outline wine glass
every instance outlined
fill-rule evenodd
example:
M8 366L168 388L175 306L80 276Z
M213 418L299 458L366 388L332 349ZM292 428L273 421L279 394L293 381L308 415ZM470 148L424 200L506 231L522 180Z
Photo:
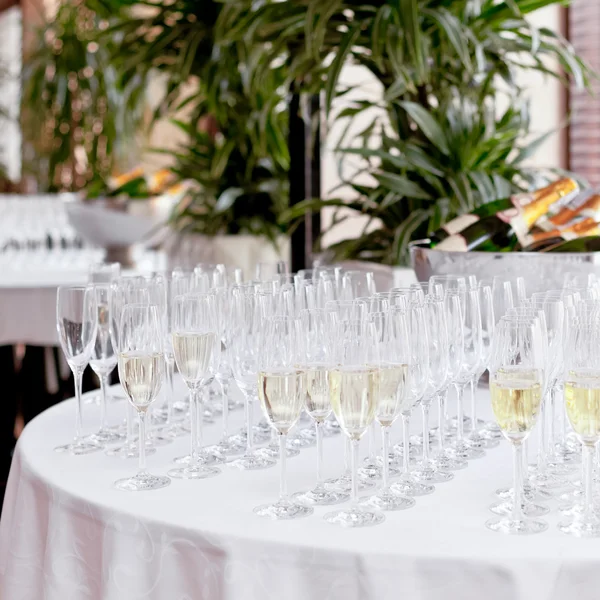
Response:
M506 439L511 443L513 450L514 476L514 498L512 508L512 514L487 521L486 526L493 531L511 534L529 534L542 532L548 527L546 522L525 517L522 511L522 455L523 443L529 435L537 419L541 405L544 380L544 353L539 321L533 319L501 320L496 330L493 341L490 362L490 387L492 406L495 417Z
M582 443L584 468L583 473L583 503L575 513L575 519L559 522L558 527L562 532L578 537L600 537L600 518L594 508L593 483L593 463L600 435L600 361L597 350L600 342L600 330L597 318L591 319L575 319L570 324L565 345L565 373L564 388L566 412L577 439Z
M100 424L100 429L88 439L101 444L118 442L124 439L123 435L108 428L106 424L107 420L107 389L109 385L109 377L117 364L117 348L114 339L118 333L113 326L110 311L111 307L110 298L110 286L106 284L99 284L94 286L97 311L97 332L90 359L90 366L100 380L100 409L101 413Z
M380 510L391 511L403 510L416 505L413 499L394 492L390 485L390 443L389 438L391 427L403 411L409 395L407 391L410 359L408 347L409 341L408 329L404 312L399 309L392 312L371 313L369 320L374 326L377 349L376 357L378 370L377 384L375 392L377 396L375 418L381 426L382 438L382 471L383 483L381 489L374 495L361 499L361 503L368 505Z
M371 296L376 293L374 275L372 272L353 270L343 272L341 282L341 299L346 301L361 297Z
M172 319L172 341L175 359L178 369L190 392L191 436L191 451L188 459L176 459L176 463L186 462L185 466L169 470L170 477L186 479L202 479L218 475L220 470L209 465L218 462L219 457L204 450L202 446L202 430L203 414L201 398L203 389L213 381L219 366L221 347L221 341L218 329L218 322L215 295L211 293L197 293L177 297L174 301Z
M436 462L430 458L430 443L429 414L431 403L436 396L446 387L448 376L449 347L444 299L427 295L424 308L424 312L426 319L427 337L429 344L428 358L429 362L427 385L421 404L423 427L423 453L421 461L413 471L413 475L418 482L440 483L452 480L454 475L447 470L441 469Z
M61 287L57 290L57 329L61 346L74 378L76 398L76 413L75 436L72 443L54 448L58 452L68 452L74 455L79 455L94 452L102 449L101 445L92 441L87 441L82 438L82 381L83 373L91 357L92 351L96 337L98 316L95 292L93 286L81 287Z
M359 442L373 421L377 408L378 395L377 391L378 369L375 365L379 363L374 325L370 321L342 321L337 325L334 337L336 366L330 373L330 394L333 411L344 433L351 441L352 486L351 505L339 511L328 513L323 518L328 522L346 527L359 527L379 524L385 520L383 513L359 504L358 493L358 482Z
M424 304L418 303L411 303L406 310L406 319L409 342L408 355L408 387L401 411L403 436L402 469L400 480L391 486L392 491L401 495L416 496L431 494L435 490L434 486L417 480L411 473L410 460L410 419L413 408L421 401L428 385L429 373L429 343ZM402 311L396 307L395 312Z
M110 284L121 276L121 265L117 261L112 263L104 263L92 264L89 268L88 275L89 273L89 283L94 284Z
M286 477L287 435L298 419L304 403L306 393L304 372L298 368L300 359L299 346L300 337L298 320L290 317L275 316L266 319L261 337L263 350L259 359L258 388L261 408L270 425L277 431L279 437L280 459L280 490L279 499L274 503L257 507L253 510L257 515L277 520L289 520L308 516L313 513L313 507L293 502L288 495Z
M130 402L138 413L139 425L139 462L138 473L134 476L116 481L115 488L125 491L145 491L166 487L171 481L169 477L150 474L146 468L146 418L147 412L159 393L164 377L164 366L163 343L157 306L148 304L131 304L124 307L121 317L119 332L119 348L118 367L121 384Z
M246 449L243 456L232 461L229 465L235 468L246 470L264 469L274 466L275 462L272 458L262 455L254 449L253 413L254 405L258 399L258 390L257 386L259 369L259 358L263 349L261 345L261 333L264 321L254 284L244 284L233 287L231 293L231 330L230 353L231 364L234 378L244 397L245 405L246 437Z
M332 341L325 309L307 309L300 312L300 327L301 327L299 364L305 378L305 399L304 406L306 411L313 421L315 426L317 453L317 477L316 486L309 491L296 493L293 497L303 503L315 505L330 505L345 501L349 498L349 494L343 490L326 487L322 471L323 457L323 427L332 410L330 399L330 387L329 382L331 370L334 366Z
M287 263L284 261L276 261L272 262L258 262L255 267L255 279L262 282L277 280L279 275L286 275L288 272Z

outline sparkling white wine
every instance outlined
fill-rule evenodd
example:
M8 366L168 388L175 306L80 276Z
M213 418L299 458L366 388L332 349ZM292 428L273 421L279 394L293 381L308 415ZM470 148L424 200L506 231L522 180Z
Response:
M267 372L260 372L258 377L260 402L264 413L267 419L278 432L287 434L299 418L305 399L305 381L304 374L301 370L291 369L272 370Z
M497 422L506 437L511 440L521 441L526 438L536 422L542 400L541 375L538 370L528 368L508 367L494 372L490 385L492 408Z
M133 352L127 352L119 354L118 369L121 383L130 400L138 409L145 410L154 400L158 394L162 384L164 369L164 355L161 353L145 354Z
M379 423L383 426L391 426L398 416L404 409L407 396L406 390L406 386L408 371L408 365L391 363L381 365L377 374L378 390L378 400L377 404L376 417Z
M329 369L323 365L311 365L302 368L305 375L305 386L306 391L305 402L306 411L318 422L323 422L332 411L329 389Z
M590 372L577 372L571 371L567 380L564 385L564 395L567 415L574 431L583 443L595 444L600 438L600 372L596 371Z
M203 333L191 332L173 333L173 347L175 359L178 369L185 381L192 384L199 383L208 376L213 376L215 373L209 373L211 365L214 363L214 354L217 350L217 346L218 342L216 333L212 332Z
M341 427L352 440L359 440L373 421L377 406L378 392L377 369L366 367L342 367L330 371L330 395L332 408Z

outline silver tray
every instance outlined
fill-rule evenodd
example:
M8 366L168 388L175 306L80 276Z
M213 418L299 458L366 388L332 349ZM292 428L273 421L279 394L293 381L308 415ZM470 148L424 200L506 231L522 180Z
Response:
M528 294L549 289L562 288L565 273L597 273L600 277L600 253L566 253L498 252L455 252L432 249L428 248L429 239L412 241L409 245L411 263L419 281L427 281L431 275L454 274L475 275L479 279L489 279L497 275L509 278L520 276L524 277Z

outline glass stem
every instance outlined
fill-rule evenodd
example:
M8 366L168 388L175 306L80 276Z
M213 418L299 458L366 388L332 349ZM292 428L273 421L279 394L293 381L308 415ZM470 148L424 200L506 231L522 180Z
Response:
M128 446L133 447L135 446L134 441L134 410L129 401L127 401L126 416L126 427L127 429L126 434L127 438L126 442Z
M446 412L447 390L443 390L438 396L438 409L439 413L438 418L438 440L439 450L441 454L444 453L445 447L445 438Z
M455 386L457 397L457 441L460 442L463 440L464 432L464 407L463 407L464 389L465 385L457 383Z
M560 406L561 424L561 440L562 444L566 444L567 428L567 417L564 402L560 402L558 405ZM559 387L559 392L561 389Z
M403 442L403 475L408 476L410 472L409 456L410 450L409 442L410 430L410 414L402 414Z
M283 433L279 433L279 443L280 465L280 502L286 502L288 494L287 491L286 468L287 449L287 434Z
M139 456L138 475L143 475L146 471L146 425L146 415L145 411L141 410L138 412L139 424L139 435L138 439L139 451Z
M75 390L76 400L75 431L74 443L77 444L81 443L82 431L82 387L83 369L74 368L73 371Z
M537 468L538 474L545 474L547 466L547 458L546 451L547 441L546 437L547 431L547 423L546 423L548 408L547 404L549 399L549 394L548 392L542 401L540 415L540 423L537 458Z
M191 436L190 435L191 443L191 447L189 467L197 467L198 465L199 459L197 451L198 445L198 424L199 420L198 415L199 411L198 402L198 394L196 389L190 391L190 414Z
M549 424L548 435L548 452L551 456L554 452L555 434L556 399L555 394L555 388L553 385L550 390L550 403L548 419Z
M390 435L390 427L386 426L382 426L382 435L383 457L383 485L382 489L385 493L385 491L389 490L389 463L390 459L389 455Z
M374 421L369 428L369 436L368 455L369 463L372 464L375 462L376 444L376 434Z
M174 358L171 356L166 356L166 379L167 387L166 385L167 401L166 405L167 407L167 412L166 425L171 425L173 416L174 394L174 385L173 381L174 375Z
M522 467L522 445L519 443L513 443L513 465L514 471L513 492L513 506L512 517L513 521L522 521L522 473L521 475Z
M422 458L424 463L429 462L429 447L430 443L429 428L429 413L430 409L429 400L428 400L421 405L422 413L422 425L423 445L423 449Z
M478 381L478 377L476 376L471 379L469 383L470 387L471 405L471 432L476 433L478 427L477 422L478 422L477 407L476 396L475 392L476 382Z
M270 445L274 447L278 447L279 442L278 439L278 434L276 430L272 429L271 431L270 438Z
M222 433L223 441L227 441L228 437L228 433L229 427L228 428L229 414L229 401L228 397L229 387L229 382L225 379L221 379L220 382L222 393Z
M595 451L595 446L586 444L583 447L584 473L584 506L583 519L589 521L593 516L593 462Z
M529 477L528 470L528 441L524 440L522 443L522 461L523 459L522 466L522 481L523 489L524 491L529 482L528 481Z
M197 419L198 423L197 430L197 453L199 459L202 450L203 444L203 431L204 409L205 403L204 405L205 394L207 390L207 387L203 387L201 391L198 393L197 402Z
M247 433L247 437L246 454L248 455L252 454L253 450L253 433L252 429L253 411L253 398L249 395L245 395L245 412Z
M106 427L107 398L107 393L106 393L108 382L108 376L104 374L100 376L100 431L105 431Z
M317 461L317 483L316 487L321 490L324 486L324 480L322 471L323 459L323 423L319 421L315 421L316 439Z
M359 440L351 440L351 461L352 479L351 502L353 506L358 506L358 473L359 451Z

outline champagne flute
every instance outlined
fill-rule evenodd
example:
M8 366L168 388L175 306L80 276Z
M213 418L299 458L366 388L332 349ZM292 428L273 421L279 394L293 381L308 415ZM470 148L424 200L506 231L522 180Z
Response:
M378 397L376 407L375 418L381 426L383 451L382 456L383 467L382 471L383 483L381 488L376 494L361 499L361 503L368 505L380 510L391 511L403 510L415 505L414 499L395 493L390 486L390 431L393 424L400 415L409 399L407 391L410 356L408 348L409 338L405 312L401 310L372 313L369 320L373 324L376 337L378 366L378 373L376 393Z
M345 490L326 488L322 471L323 457L323 428L326 420L332 412L329 381L331 369L334 367L332 341L330 337L326 311L322 309L307 309L300 312L301 338L300 336L301 350L299 361L299 368L304 373L305 381L305 410L314 422L316 435L317 457L317 479L316 486L309 491L296 493L293 497L303 503L315 505L330 505L342 502L349 498L349 494Z
M370 322L353 320L341 322L337 326L334 340L336 351L335 361L337 365L330 373L330 394L333 410L342 429L351 442L352 487L351 504L348 508L325 514L324 519L328 522L346 527L358 527L375 525L383 522L385 518L383 514L366 506L360 506L358 499L358 482L359 442L373 421L377 409L378 391L378 360L374 324Z
M546 522L525 517L522 511L522 455L523 443L529 435L537 419L541 405L544 380L544 359L543 344L538 320L533 319L501 320L494 335L490 363L490 387L492 406L495 417L506 439L511 443L513 450L514 476L514 498L512 508L512 514L487 521L486 525L490 530L510 534L529 534L541 532L548 528Z
M254 406L258 398L258 389L259 357L262 351L260 336L264 321L254 284L245 284L232 287L231 295L231 332L230 355L234 379L244 395L245 404L246 436L246 449L243 456L232 461L229 466L243 470L251 470L268 468L274 466L275 462L272 458L262 455L254 449L253 412Z
M90 366L99 378L101 394L100 405L101 416L100 421L100 429L88 439L101 444L118 442L124 439L123 435L107 428L107 389L109 385L109 377L117 364L116 346L114 338L117 333L114 329L110 313L110 286L106 284L94 285L97 310L97 332L90 360Z
M597 318L579 319L570 324L567 340L565 346L565 376L564 389L566 412L575 433L583 448L583 505L577 506L574 519L560 522L557 527L563 532L578 537L600 537L600 518L594 507L593 484L593 463L600 437L600 362L597 351L600 340L600 331Z
M109 285L121 276L121 265L117 261L112 263L104 263L92 264L89 268L89 282L92 284L105 284Z
M270 425L277 431L279 438L280 458L280 497L275 503L257 507L253 510L257 515L277 520L288 520L308 516L313 513L313 507L293 502L288 495L286 477L287 435L298 419L304 403L306 391L305 384L305 374L298 366L300 356L299 349L299 321L293 318L276 316L266 319L261 337L263 350L259 361L258 386L261 408Z
M115 482L115 488L125 491L146 491L165 487L171 483L170 477L154 475L146 470L146 417L148 410L158 395L164 378L164 366L163 343L157 306L148 304L131 304L124 307L121 317L119 332L119 353L118 364L120 381L129 401L138 413L139 425L139 462L138 473L132 477L121 479Z
M262 282L272 281L280 275L286 275L288 272L287 263L284 261L277 261L273 262L258 262L255 267L255 279Z
M218 475L220 470L209 465L222 461L221 457L213 453L205 451L202 446L202 432L203 412L201 399L203 389L212 382L218 369L220 360L221 342L219 334L215 295L211 293L197 293L177 297L174 301L172 319L172 341L175 359L178 369L190 392L191 433L191 451L189 457L174 459L178 463L187 463L182 467L173 469L168 472L170 477L188 479L202 479Z
M74 377L76 398L76 413L75 436L72 443L54 448L58 452L67 452L74 455L82 455L103 449L101 445L92 441L85 441L82 437L82 381L83 373L90 359L97 332L97 308L94 287L61 287L57 290L57 329L61 346Z

